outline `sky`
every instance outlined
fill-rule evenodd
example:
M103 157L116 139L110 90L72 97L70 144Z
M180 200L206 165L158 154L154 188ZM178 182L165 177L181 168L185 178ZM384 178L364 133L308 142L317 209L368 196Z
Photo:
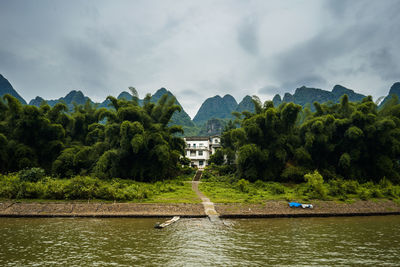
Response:
M79 1L39 0L35 1L0 0L0 73L7 78L27 102L38 95L46 99L57 99L72 90L81 90L94 101L101 102L109 95L117 95L131 86L136 88L140 97L164 87L172 92L192 118L206 98L216 95L232 94L239 103L245 95L258 95L263 101L272 99L275 94L293 93L297 87L305 86L331 90L335 84L340 84L357 92L377 98L387 94L391 85L400 79L400 1L392 0L371 1L367 0L303 0L274 1L228 0L201 1L181 0L143 0L115 1L91 0Z

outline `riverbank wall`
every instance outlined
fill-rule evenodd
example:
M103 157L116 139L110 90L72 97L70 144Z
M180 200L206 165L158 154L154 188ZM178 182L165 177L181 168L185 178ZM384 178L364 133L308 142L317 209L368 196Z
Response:
M76 202L71 203L65 202L41 202L30 203L26 202L4 201L0 203L0 217L96 217L100 218L123 217L165 217L178 216L190 218L201 217L206 217L202 204L164 204L130 203L98 203ZM215 208L221 218L268 218L291 217L319 217L342 216L357 216L400 215L400 205L390 200L382 200L378 201L357 201L353 203L339 203L332 201L312 201L314 209L290 208L286 201L269 201L263 204L243 204L239 203L215 204Z

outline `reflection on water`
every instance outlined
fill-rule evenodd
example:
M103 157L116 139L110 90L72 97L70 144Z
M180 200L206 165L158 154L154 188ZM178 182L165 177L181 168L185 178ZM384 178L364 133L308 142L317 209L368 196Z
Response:
M159 219L138 219L126 218L122 219L56 218L37 219L27 218L0 218L0 266L50 266L59 265L102 266L106 265L131 266L135 265L148 266L160 265L183 266L263 266L270 265L295 266L302 265L333 266L344 265L393 266L400 265L400 216L385 216L381 217L315 218L223 220L223 224L213 224L207 219L183 219L162 230L152 228Z

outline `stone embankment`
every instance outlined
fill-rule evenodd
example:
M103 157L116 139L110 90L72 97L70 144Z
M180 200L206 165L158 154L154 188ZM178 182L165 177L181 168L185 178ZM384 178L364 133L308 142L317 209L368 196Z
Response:
M228 204L216 204L215 207L221 218L257 218L292 217L319 217L342 216L363 216L386 215L400 215L400 205L390 200L382 200L380 201L357 201L353 203L339 203L332 201L310 201L314 208L312 209L292 208L288 207L288 203L285 201L269 201L263 204L240 204L236 203Z
M0 217L169 217L177 215L183 217L207 217L203 204L155 204L133 203L113 203L61 202L40 202L29 203L9 201L0 202ZM269 201L263 204L243 204L237 203L223 204L215 203L214 208L221 218L263 218L286 217L316 217L339 216L356 216L400 214L400 206L393 201L385 200L380 201L357 201L351 204L345 203L338 203L331 201L311 201L315 209L289 208L287 202L283 201Z
M132 203L50 203L46 202L40 203L28 203L7 201L5 202L0 202L0 217L169 217L177 215L184 217L206 217L202 204L154 204Z

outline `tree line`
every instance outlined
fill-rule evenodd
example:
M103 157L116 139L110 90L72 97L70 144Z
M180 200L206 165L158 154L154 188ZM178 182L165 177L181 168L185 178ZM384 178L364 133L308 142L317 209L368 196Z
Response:
M252 181L303 182L305 174L318 170L325 179L339 178L364 182L368 181L377 182L384 178L396 183L400 183L400 106L397 96L393 98L381 107L374 103L371 96L365 98L360 102L349 102L348 96L344 95L339 103L313 103L316 111L312 112L310 106L304 108L293 103L282 103L276 108L271 100L262 104L258 98L254 97L255 113L245 112L235 114L238 119L235 123L230 123L222 135L222 149L212 156L211 162L219 166L220 172L234 172L237 177Z
M176 177L182 170L182 164L189 162L184 156L185 143L179 135L184 132L180 126L170 125L172 115L181 109L175 102L175 98L165 95L156 103L151 102L151 95L147 95L142 104L139 106L137 94L132 87L133 96L131 100L119 99L109 96L111 108L100 108L88 102L84 105L75 105L74 110L70 112L65 104L59 103L52 107L44 102L40 107L23 105L11 95L5 95L0 100L0 173L8 173L38 167L44 170L47 175L64 178L80 175L92 175L102 179L120 178L146 182ZM318 170L325 179L342 178L361 182L370 181L377 182L384 178L396 183L400 182L400 105L398 99L394 97L380 108L369 96L359 102L349 102L347 95L343 95L340 103L314 103L314 112L309 106L304 108L293 103L282 103L276 108L271 101L261 102L258 98L254 98L255 112L234 113L238 120L229 122L222 136L222 148L213 155L211 160L223 172L234 172L238 178L243 178L250 181L303 182L305 174Z
M0 101L0 173L6 173L15 172L30 168L38 167L44 170L46 174L58 177L71 177L75 175L94 175L102 179L113 178L126 178L144 182L176 177L181 170L181 156L184 151L185 144L182 138L177 137L177 133L183 132L181 127L168 125L174 112L182 110L179 106L174 104L176 99L165 94L157 103L152 103L150 93L144 98L143 106L139 105L136 91L132 88L133 96L131 100L120 99L110 96L106 99L111 101L111 108L98 108L89 102L84 105L75 105L74 110L70 112L65 104L59 103L52 107L44 102L38 107L27 105L23 105L14 97L10 95L4 95Z

